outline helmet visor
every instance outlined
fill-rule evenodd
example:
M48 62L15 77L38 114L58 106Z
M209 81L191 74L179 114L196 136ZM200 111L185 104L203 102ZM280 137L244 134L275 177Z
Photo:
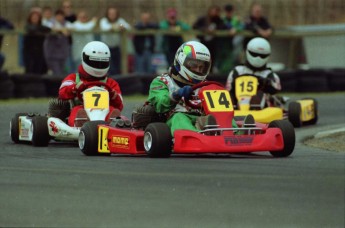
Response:
M261 54L253 52L248 50L248 51L250 54L251 55L254 57L258 57L263 58L263 59L268 57L270 55L268 54Z
M84 53L83 54L83 61L89 66L93 68L100 69L105 69L109 67L109 62L110 58L106 57L95 57L89 56Z
M209 72L210 62L202 60L190 58L186 58L183 65L189 70L193 73L200 76L204 76L205 75Z

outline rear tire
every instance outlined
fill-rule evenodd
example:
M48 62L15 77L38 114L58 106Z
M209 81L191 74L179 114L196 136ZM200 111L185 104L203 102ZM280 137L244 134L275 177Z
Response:
M51 138L49 134L47 123L48 122L48 118L45 116L34 116L32 119L32 128L33 126L32 133L32 145L38 147L44 147L48 146L49 142Z
M294 102L289 103L288 110L288 118L290 122L291 122L294 127L300 127L302 126L302 122L300 117L301 113L301 105L297 102L294 101Z
M144 139L144 146L145 150L149 157L153 158L164 157L170 157L172 150L172 136L170 130L170 129L166 123L155 122L157 123L152 123L147 126L145 130Z
M294 128L290 122L286 120L274 120L276 121L272 121L269 125L269 128L278 128L281 130L283 138L284 146L284 148L282 150L278 151L270 151L271 155L275 157L285 157L289 156L293 152L295 145L295 132Z
M29 114L27 113L18 113L11 119L10 124L10 134L11 140L15 143L20 143L19 136L19 117L21 116L25 116Z
M89 121L84 124L81 129L79 134L78 143L80 149L85 155L90 156L94 156L99 155L98 150L98 125L102 124L106 124L106 122L104 121Z

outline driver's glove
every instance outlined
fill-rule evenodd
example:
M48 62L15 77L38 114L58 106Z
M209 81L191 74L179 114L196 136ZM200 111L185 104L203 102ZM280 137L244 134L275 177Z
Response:
M172 93L172 97L175 101L179 101L183 96L185 100L188 100L192 94L193 90L192 87L187 85L188 86L185 86L177 90Z

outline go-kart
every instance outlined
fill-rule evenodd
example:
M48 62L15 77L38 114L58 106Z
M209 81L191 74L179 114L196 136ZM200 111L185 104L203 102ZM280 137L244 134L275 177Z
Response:
M126 127L109 124L104 124L96 122L87 122L81 129L78 142L81 150L85 155L118 154L146 154L150 157L168 157L172 154L227 153L269 152L275 157L287 157L293 152L295 145L295 133L294 128L290 122L285 120L275 120L268 124L256 123L248 127L243 126L243 119L236 120L238 127L232 127L232 120L234 117L234 111L229 92L220 83L208 81L200 83L192 87L197 92L200 102L198 103L185 100L186 105L195 108L201 108L205 115L213 115L217 121L217 125L206 125L204 129L197 132L189 130L175 130L173 136L166 122L153 122L142 128L134 128L136 121L134 118L130 127Z
M269 123L274 120L288 119L292 123L294 127L300 127L304 125L316 124L318 117L318 104L316 100L312 98L305 98L294 101L290 101L284 97L273 95L267 95L258 90L259 81L257 77L248 75L246 75L235 78L235 95L237 100L237 104L235 108L235 116L245 116L251 113L258 122Z
M88 121L109 121L113 118L116 118L114 108L109 106L109 95L111 88L106 84L102 82L88 82L79 87L77 92L79 100L83 100L83 104L76 104L71 101L65 101L57 99L50 100L48 114L43 115L30 113L18 113L10 120L10 137L14 143L31 142L33 146L48 146L50 140L52 139L56 141L72 141L77 142L81 126ZM119 111L116 115L120 115Z

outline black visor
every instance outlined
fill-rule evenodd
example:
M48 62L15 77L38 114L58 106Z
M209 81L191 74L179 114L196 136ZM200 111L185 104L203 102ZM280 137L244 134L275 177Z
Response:
M89 66L93 68L100 69L105 69L109 67L109 59L111 58L105 57L102 58L89 56L87 55L83 52L83 61Z
M256 57L265 58L269 56L269 54L263 54L255 53L251 51L248 52L254 57Z
M183 65L189 70L194 73L198 75L203 76L208 73L209 68L210 64L209 62L201 60L190 58L186 58Z

